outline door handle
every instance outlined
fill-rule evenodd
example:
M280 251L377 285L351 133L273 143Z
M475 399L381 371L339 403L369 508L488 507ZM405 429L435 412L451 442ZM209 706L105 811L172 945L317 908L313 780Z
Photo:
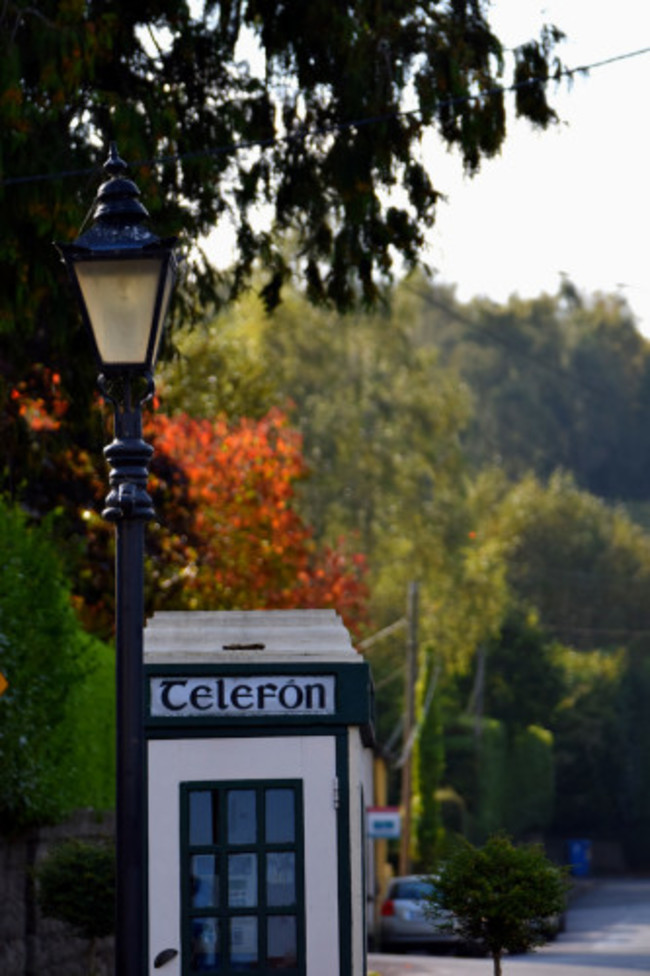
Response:
M153 964L156 969L160 968L173 959L178 955L178 950L172 948L168 948L158 953L155 958Z

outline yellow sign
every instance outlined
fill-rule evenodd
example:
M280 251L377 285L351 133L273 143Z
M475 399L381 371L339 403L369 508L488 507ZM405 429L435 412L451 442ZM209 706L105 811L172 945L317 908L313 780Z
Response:
M0 671L0 696L2 696L9 686L8 682L4 675Z

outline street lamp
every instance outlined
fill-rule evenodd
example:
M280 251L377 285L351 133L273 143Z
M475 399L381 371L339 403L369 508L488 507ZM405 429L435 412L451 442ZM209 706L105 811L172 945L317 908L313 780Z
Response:
M140 201L138 186L124 175L127 167L112 143L104 168L108 176L96 195L92 226L73 243L56 245L68 269L86 326L90 333L101 372L97 385L114 410L114 441L103 450L110 467L110 489L102 516L116 524L116 653L117 769L116 816L117 892L115 967L116 976L143 976L148 971L145 923L145 838L146 792L145 788L143 642L144 608L144 523L155 514L147 491L148 467L153 450L142 438L142 404L154 394L153 374L176 273L175 239L160 240L146 228L147 211Z

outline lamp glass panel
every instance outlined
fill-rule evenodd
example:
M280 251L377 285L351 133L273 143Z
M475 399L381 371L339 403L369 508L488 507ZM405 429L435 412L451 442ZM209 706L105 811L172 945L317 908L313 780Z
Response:
M146 364L161 267L164 258L120 259L76 262L75 270L95 339L99 355L104 364Z
M166 270L161 304L159 316L159 322L160 322L155 340L155 346L152 358L151 367L153 368L157 361L164 325L169 307L175 278L175 263L173 259L168 261Z

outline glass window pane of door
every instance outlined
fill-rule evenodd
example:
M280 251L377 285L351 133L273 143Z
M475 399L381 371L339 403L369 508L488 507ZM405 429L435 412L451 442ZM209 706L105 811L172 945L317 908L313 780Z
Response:
M190 868L190 890L191 904L193 908L207 908L218 907L219 899L219 877L217 867L217 857L213 855L199 854L191 857Z
M256 971L259 965L258 942L258 919L254 916L238 916L230 919L230 961L232 968L238 971Z
M293 843L295 836L295 806L294 791L290 789L267 789L265 796L266 830L266 843Z
M189 841L191 845L210 845L215 843L217 834L218 806L218 795L209 790L199 790L190 792L189 799Z
M229 790L227 795L228 801L228 844L250 844L256 842L257 827L256 804L256 793L252 790Z
M191 925L191 945L190 968L192 973L219 972L221 961L218 920L214 918L194 918Z
M296 917L292 915L282 915L278 916L268 916L267 921L267 963L272 970L293 969L297 966L297 932Z
M267 887L266 894L267 904L272 907L291 906L295 904L296 898L296 871L295 852L268 852L266 859L266 883Z
M257 855L252 853L228 855L228 907L256 907L258 902L257 891Z

